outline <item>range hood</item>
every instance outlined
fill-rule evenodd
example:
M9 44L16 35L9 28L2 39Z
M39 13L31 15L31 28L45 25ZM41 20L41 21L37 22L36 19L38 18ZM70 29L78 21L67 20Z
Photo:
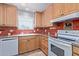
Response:
M73 20L75 18L79 18L79 12L77 12L64 16L51 20L50 22L53 23L61 22L69 20Z

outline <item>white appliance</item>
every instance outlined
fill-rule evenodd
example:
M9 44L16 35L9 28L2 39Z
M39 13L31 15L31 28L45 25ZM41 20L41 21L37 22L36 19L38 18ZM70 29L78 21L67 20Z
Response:
M18 55L18 38L16 37L4 37L0 38L0 48L1 52L0 50L0 56L9 56Z
M51 56L71 56L72 54L72 45L64 43L64 42L59 41L55 38L49 38L48 45L48 55Z
M73 45L75 41L76 42L79 43L79 38L78 34L79 36L79 31L70 30L72 31L68 30L59 30L58 32L58 36L55 38L53 38L49 36L48 41L48 55L51 56L72 56L72 43ZM72 34L73 33L75 34Z
M1 39L0 41L0 56L1 54Z

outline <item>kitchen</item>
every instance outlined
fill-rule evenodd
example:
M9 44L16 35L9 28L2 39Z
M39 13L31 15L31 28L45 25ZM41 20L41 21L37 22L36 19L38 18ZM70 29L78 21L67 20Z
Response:
M79 4L75 3L5 3L7 4L3 3L0 3L0 56L79 56Z

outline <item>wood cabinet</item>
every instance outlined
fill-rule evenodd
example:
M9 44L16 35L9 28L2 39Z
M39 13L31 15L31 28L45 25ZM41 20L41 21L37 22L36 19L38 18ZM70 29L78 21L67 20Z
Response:
M40 12L36 12L35 15L35 27L42 27L42 13Z
M32 51L32 50L36 49L35 46L35 38L29 38L27 41L28 51Z
M45 10L42 15L42 23L43 27L47 27L52 25L50 22L50 20L52 20L61 16L63 16L64 12L63 14L63 8L64 8L63 4L57 3L53 4L49 4Z
M4 13L5 8L4 10L4 5L2 4L0 4L0 26L6 25L5 24L5 13L4 15L5 11ZM4 16L4 17L3 18L3 16Z
M79 12L79 3L76 3L76 11Z
M40 47L40 36L39 35L34 37L36 38L35 42L35 49L41 48Z
M73 56L79 56L79 46L77 46L73 45Z
M41 35L38 35L34 36L29 36L25 37L27 36L23 37L19 37L19 54L31 51L36 49L40 49L39 48L47 55L48 55L48 41L47 37Z
M17 16L16 13L17 15L16 8L16 7L12 5L4 4L0 4L0 26L7 26L16 27L17 21Z
M67 15L71 13L78 12L79 10L79 4L75 3L51 3L53 4L49 4L46 8L44 12L42 14L42 26L45 27L51 26L50 21L51 20L53 20L62 16L63 16Z
M17 16L16 13L17 15L16 8L15 6L8 5L4 8L6 8L6 25L9 26L17 26Z
M26 52L27 50L27 40L25 39L19 38L19 54L22 53Z
M54 3L53 6L53 18L51 19L54 19L60 17L64 15L63 10L64 12L63 7L64 9L64 5L60 3Z
M42 25L43 27L47 27L51 25L50 21L53 17L53 8L52 4L49 4L46 8L45 10L42 14Z
M48 54L48 41L47 37L42 36L42 38L40 40L40 48L47 56Z
M19 37L19 52L20 54L23 53L31 51L39 48L39 38L38 40L36 36L30 36L28 37Z
M78 8L79 4L73 3L54 3L53 6L53 19L66 15L71 14L69 13L73 13L79 11L79 6Z
M77 7L76 3L67 3L63 4L64 8L63 9L64 15L66 15L77 11Z

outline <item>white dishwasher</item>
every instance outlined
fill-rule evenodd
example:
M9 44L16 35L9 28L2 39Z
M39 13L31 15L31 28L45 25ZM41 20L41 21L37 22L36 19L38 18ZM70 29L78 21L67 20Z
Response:
M1 48L0 46L1 51L0 52L1 52L0 55L3 56L11 56L18 55L18 38L16 37L4 37L2 38L1 39L1 44L0 42Z
M0 55L1 57L1 49L2 43L1 42L2 42L0 38Z

